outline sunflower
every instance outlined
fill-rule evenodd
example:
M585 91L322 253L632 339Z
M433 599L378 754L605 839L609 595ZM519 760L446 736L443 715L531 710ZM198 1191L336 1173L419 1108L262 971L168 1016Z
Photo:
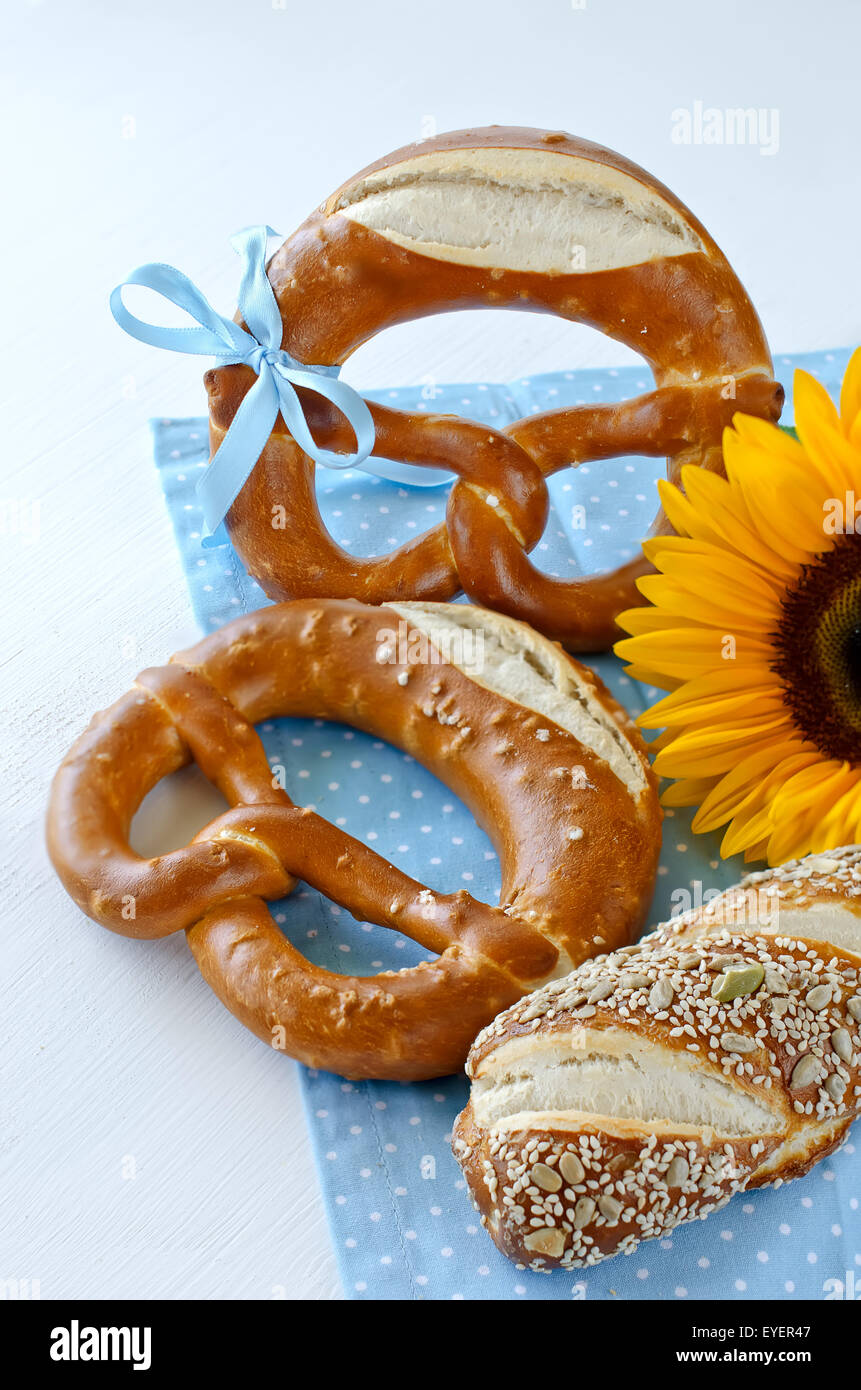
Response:
M861 839L861 347L847 365L838 412L823 386L802 370L795 373L796 436L760 419L737 414L723 437L726 478L693 466L682 468L682 490L664 481L658 484L665 512L677 534L649 539L643 549L659 573L642 578L637 586L652 606L627 610L617 621L632 636L615 644L632 677L670 692L639 719L642 727L664 730L654 742L656 772L675 781L662 798L668 807L698 806L692 829L701 833L727 826L720 849L723 858L743 851L747 860L766 858L771 865Z

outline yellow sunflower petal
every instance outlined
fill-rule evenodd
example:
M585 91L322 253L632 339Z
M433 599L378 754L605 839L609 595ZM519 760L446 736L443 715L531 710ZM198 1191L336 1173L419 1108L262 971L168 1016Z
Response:
M782 690L780 679L773 672L769 661L763 661L757 666L752 660L742 664L729 659L716 664L714 668L701 676L686 683L683 690L675 694L672 699L664 702L671 708L690 703L692 707L700 700L751 690Z
M755 689L782 689L782 684L771 668L770 660L764 660L757 665L752 659L743 664L728 658L703 676L687 683L683 698L695 702L702 698L708 698L726 693Z
M681 536L701 535L709 530L683 493L676 485L665 479L659 479L657 484L660 500L666 515L675 532Z
M770 828L768 810L760 808L745 815L741 815L733 819L723 837L720 848L721 857L728 858L744 851L745 860L764 857Z
M671 691L683 683L681 679L669 676L663 672L651 669L649 667L635 664L626 666L622 670L633 680L644 686Z
M861 832L861 767L852 768L848 781L848 787L825 815L813 834L811 846L811 852L817 853L823 850L832 849L847 843L856 843Z
M771 808L772 831L768 844L768 858L770 864L779 864L807 853L817 827L837 799L848 787L852 774L845 764L830 760L825 760L798 772L783 785L774 797Z
M730 556L717 547L678 538L677 546L663 553L658 566L662 574L675 579L694 595L703 599L713 595L732 609L742 608L751 622L769 629L778 615L780 586L758 574L756 570L740 557Z
M775 624L778 617L778 607L776 602L769 608L764 607L753 612L741 601L738 592L734 595L731 581L717 573L713 575L689 563L679 566L680 579L674 574L656 574L644 576L637 580L637 588L649 601L664 611L684 616L696 616L703 625L707 624L719 630L718 635L743 633L754 635L769 631Z
M781 468L785 465L803 468L809 466L807 456L801 442L772 422L738 412L732 419L732 428L741 439L780 462Z
M713 628L697 628L667 629L621 640L615 647L616 654L632 665L676 679L687 680L720 668L728 659L740 664L756 663L758 667L774 654L768 640L756 639L746 634L723 633ZM662 681L651 682L660 685Z
M824 533L825 504L835 491L833 483L812 472L808 460L801 466L784 462L776 468L774 456L729 433L725 436L724 445L727 460L735 455L739 485L760 534L772 537L775 548L796 559L801 551L805 560L812 554L829 548L833 542ZM739 458L743 458L743 467L738 467Z
M689 682L660 701L639 717L640 728L677 728L684 725L695 727L712 727L716 721L722 722L740 717L767 719L784 708L781 692L778 687L768 690L742 690L693 700L683 697L690 686L699 682ZM676 705L668 704L674 700L679 700Z
M843 487L861 497L861 350L853 356L843 387L840 418L821 385L802 374L796 381L799 440L754 417L739 415L723 437L726 477L689 465L681 470L682 489L662 483L659 488L673 536L661 531L645 542L644 553L657 571L638 580L639 591L653 607L627 610L619 624L628 635L615 647L633 678L670 692L639 717L641 728L662 730L650 745L656 772L676 782L661 794L665 807L698 806L691 825L698 834L726 826L720 852L773 862L861 837L861 764L838 763L797 725L784 688L786 676L776 674L777 634L785 621L785 601L813 557L824 559L843 541L839 527L829 527L829 498L841 498Z
M861 346L851 356L842 383L840 399L840 414L842 427L849 438L854 424L861 416Z
M626 610L617 616L616 621L618 625L633 636L643 633L659 631L671 628L677 631L682 628L698 628L702 625L697 618L685 615L670 615L649 604Z
M661 804L668 808L677 808L698 805L708 793L714 783L712 778L692 778L679 780L666 787L661 795Z
M782 711L775 716L764 720L739 721L725 726L703 729L695 728L678 735L658 753L654 765L659 775L670 777L702 777L726 773L752 745L766 746L770 742L784 739L791 730L790 718Z
M754 527L760 537L767 538L773 550L785 556L794 564L806 563L810 552L822 548L822 502L834 489L807 465L805 469L782 462L778 468L773 455L743 439L732 430L725 430L723 440L724 458L735 487L743 497ZM792 477L793 488L786 487L786 479Z
M679 718L694 724L715 718L724 701L745 697L751 700L750 714L760 709L774 697L782 699L783 689L778 677L764 663L757 669L753 662L740 666L731 661L694 679L682 683L677 689L654 705L640 717L641 727L661 727L679 722Z
M818 752L800 746L797 739L792 739L777 751L778 757L770 771L763 766L760 780L754 781L747 795L734 808L731 821L723 841L721 851L726 856L744 850L746 859L752 856L768 857L768 841L773 829L774 817L774 798L785 783L798 773L820 762ZM705 817L710 826L711 818Z
M775 791L788 777L819 760L819 754L814 750L804 750L796 736L756 750L744 757L723 776L706 795L694 820L694 830L710 831L737 817L743 820L771 803Z
M801 369L797 369L794 374L793 383L793 395L796 419L796 429L801 437L800 420L808 428L823 427L827 429L842 429L838 410L826 389L813 375Z
M725 547L754 561L767 573L782 577L786 582L797 573L797 564L776 550L770 542L770 535L761 536L750 515L741 490L725 479L704 469L689 465L682 468L682 481L689 499L698 512L709 517L712 532Z
M796 371L794 383L794 395L796 428L807 455L825 479L829 495L836 496L851 488L859 466L858 451L846 436L835 406L824 387L811 376L803 371Z
M744 852L744 861L747 866L756 861L765 860L767 851L767 839L763 838L755 844L749 846Z
M671 572L666 565L678 566L685 561L700 561L725 576L736 590L742 586L764 601L771 601L785 588L785 581L771 569L767 570L755 563L747 556L729 550L723 541L679 536L668 537L659 536L649 538L642 543L643 554L663 573ZM695 570L697 565L688 563L688 570Z

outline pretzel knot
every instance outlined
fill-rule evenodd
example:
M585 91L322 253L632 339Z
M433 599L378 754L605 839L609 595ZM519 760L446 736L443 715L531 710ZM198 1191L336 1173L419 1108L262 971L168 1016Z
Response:
M111 930L144 939L184 930L203 977L235 1015L267 1043L307 1063L354 1077L422 1078L457 1070L479 1028L522 994L599 950L623 943L642 923L654 880L659 821L654 784L639 736L594 676L533 634L495 615L441 605L375 609L351 602L298 601L241 618L163 667L142 672L132 691L96 719L71 751L55 778L48 820L49 853L68 891L84 911ZM292 800L276 782L253 722L285 714L342 720L404 747L467 801L500 849L503 873L501 907L488 906L465 893L439 894L420 884L353 837ZM436 956L414 967L369 978L342 976L309 963L275 926L265 902L291 892L300 878L359 918L406 934ZM438 641L446 623L478 623L493 652L531 656L531 671L545 663L542 703L552 686L558 722L445 659L437 646L422 664L388 659L386 622ZM133 853L127 838L134 811L155 782L193 759L231 806L182 849L148 861Z
M612 571L567 581L546 576L528 559L548 520L547 476L561 469L623 455L667 456L668 477L677 482L685 463L721 471L721 434L737 411L777 420L783 399L756 311L725 257L690 211L650 175L616 153L560 133L496 128L451 133L393 153L346 183L285 242L267 267L284 326L282 345L300 361L343 363L356 348L391 325L452 309L511 308L548 313L598 329L646 358L656 389L622 404L584 405L528 417L500 431L460 418L372 405L376 456L454 472L446 521L381 557L355 558L336 544L323 523L315 496L314 465L278 420L255 468L226 517L228 532L245 565L272 599L330 595L380 603L399 598L446 600L462 590L474 601L523 620L575 651L604 650L621 635L614 620L621 610L643 602L635 580L652 569L642 556ZM254 378L247 368L231 365L207 373L212 449L217 450ZM355 447L352 433L334 407L298 392L316 446L348 454ZM658 510L650 535L667 528L666 517Z

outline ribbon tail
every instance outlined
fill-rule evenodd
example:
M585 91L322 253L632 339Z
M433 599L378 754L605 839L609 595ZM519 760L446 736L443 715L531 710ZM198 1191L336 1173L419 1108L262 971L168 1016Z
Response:
M210 536L214 534L250 475L268 439L278 413L279 403L278 393L269 368L264 365L256 382L244 398L223 440L197 485L196 492L203 511L205 525Z
M372 415L367 403L356 391L336 379L301 369L282 369L275 367L280 410L290 433L301 449L318 463L328 468L341 469L361 466L373 450L375 439L375 428ZM317 445L311 434L295 390L297 385L322 395L345 416L356 437L356 451L350 454L339 454Z
M337 379L327 379L319 375L291 369L288 374L276 369L281 411L289 430L302 449L324 467L339 470L355 468L388 481L423 488L447 486L457 475L443 470L371 457L375 441L375 427L368 403L352 388ZM338 454L317 446L311 437L295 392L290 388L298 385L313 390L327 399L347 418L356 436L356 451L351 454Z
M366 460L359 466L363 472L400 485L421 488L433 488L447 486L455 480L456 474L432 467L425 468L415 464L407 464L392 460L372 458Z
M375 426L368 403L352 388L338 380L299 369L290 369L286 372L276 367L276 381L278 385L281 411L290 432L302 449L323 467L339 470L355 468L377 477L400 484L424 488L447 486L457 475L443 470L371 457L375 441ZM344 414L356 436L356 451L351 454L338 454L318 446L312 438L294 390L297 385L317 392Z

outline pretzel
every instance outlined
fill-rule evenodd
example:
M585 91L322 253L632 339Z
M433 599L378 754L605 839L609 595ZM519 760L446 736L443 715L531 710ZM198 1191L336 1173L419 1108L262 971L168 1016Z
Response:
M634 582L651 568L642 556L610 573L563 581L543 576L526 556L541 535L549 511L545 477L567 467L629 453L668 456L668 476L676 482L686 462L721 471L721 434L736 410L776 420L783 400L757 314L732 269L704 228L669 190L619 154L560 132L492 127L451 133L396 151L349 180L284 243L267 267L284 323L282 347L302 362L341 364L360 346L391 325L448 310L495 307L544 312L591 326L636 350L651 366L657 388L633 401L545 412L499 430L464 419L371 406L377 433L375 455L455 473L445 522L384 556L360 560L339 548L325 528L315 498L313 462L297 446L280 417L249 480L226 516L229 534L244 564L272 599L334 595L379 603L395 598L446 600L462 589L476 602L519 618L574 650L605 649L618 639L617 613L644 601ZM220 444L255 376L246 366L226 366L207 373L212 451ZM353 448L353 434L334 408L306 392L299 392L317 444L343 453ZM667 529L660 511L649 534Z
M567 980L550 983L500 1016L476 1039L467 1067L472 1080L471 1101L455 1123L454 1147L483 1220L499 1249L520 1264L541 1270L593 1264L610 1255L632 1252L643 1238L667 1235L678 1223L707 1217L741 1191L800 1177L842 1143L861 1108L861 846L855 845L749 876L738 886L656 929L636 945L583 963Z
M459 1069L478 1029L524 992L594 952L628 940L643 922L656 873L660 814L644 744L631 721L593 674L519 623L463 606L406 604L389 609L336 600L304 600L267 608L232 623L164 666L142 672L130 692L96 718L68 755L55 777L48 818L48 852L67 890L88 916L127 937L156 938L184 929L202 975L226 1006L259 1037L305 1063L351 1076L417 1080ZM422 886L348 834L292 801L274 780L253 723L280 715L336 719L398 744L437 775L470 806L500 852L503 884L500 907L487 906L463 891L445 896ZM308 962L276 929L264 901L290 893L299 877L360 918L403 932L439 957L413 968L362 979L331 973ZM185 848L149 861L132 852L127 837L133 813L155 782L193 759L231 805ZM456 662L468 633L481 648L481 661Z

